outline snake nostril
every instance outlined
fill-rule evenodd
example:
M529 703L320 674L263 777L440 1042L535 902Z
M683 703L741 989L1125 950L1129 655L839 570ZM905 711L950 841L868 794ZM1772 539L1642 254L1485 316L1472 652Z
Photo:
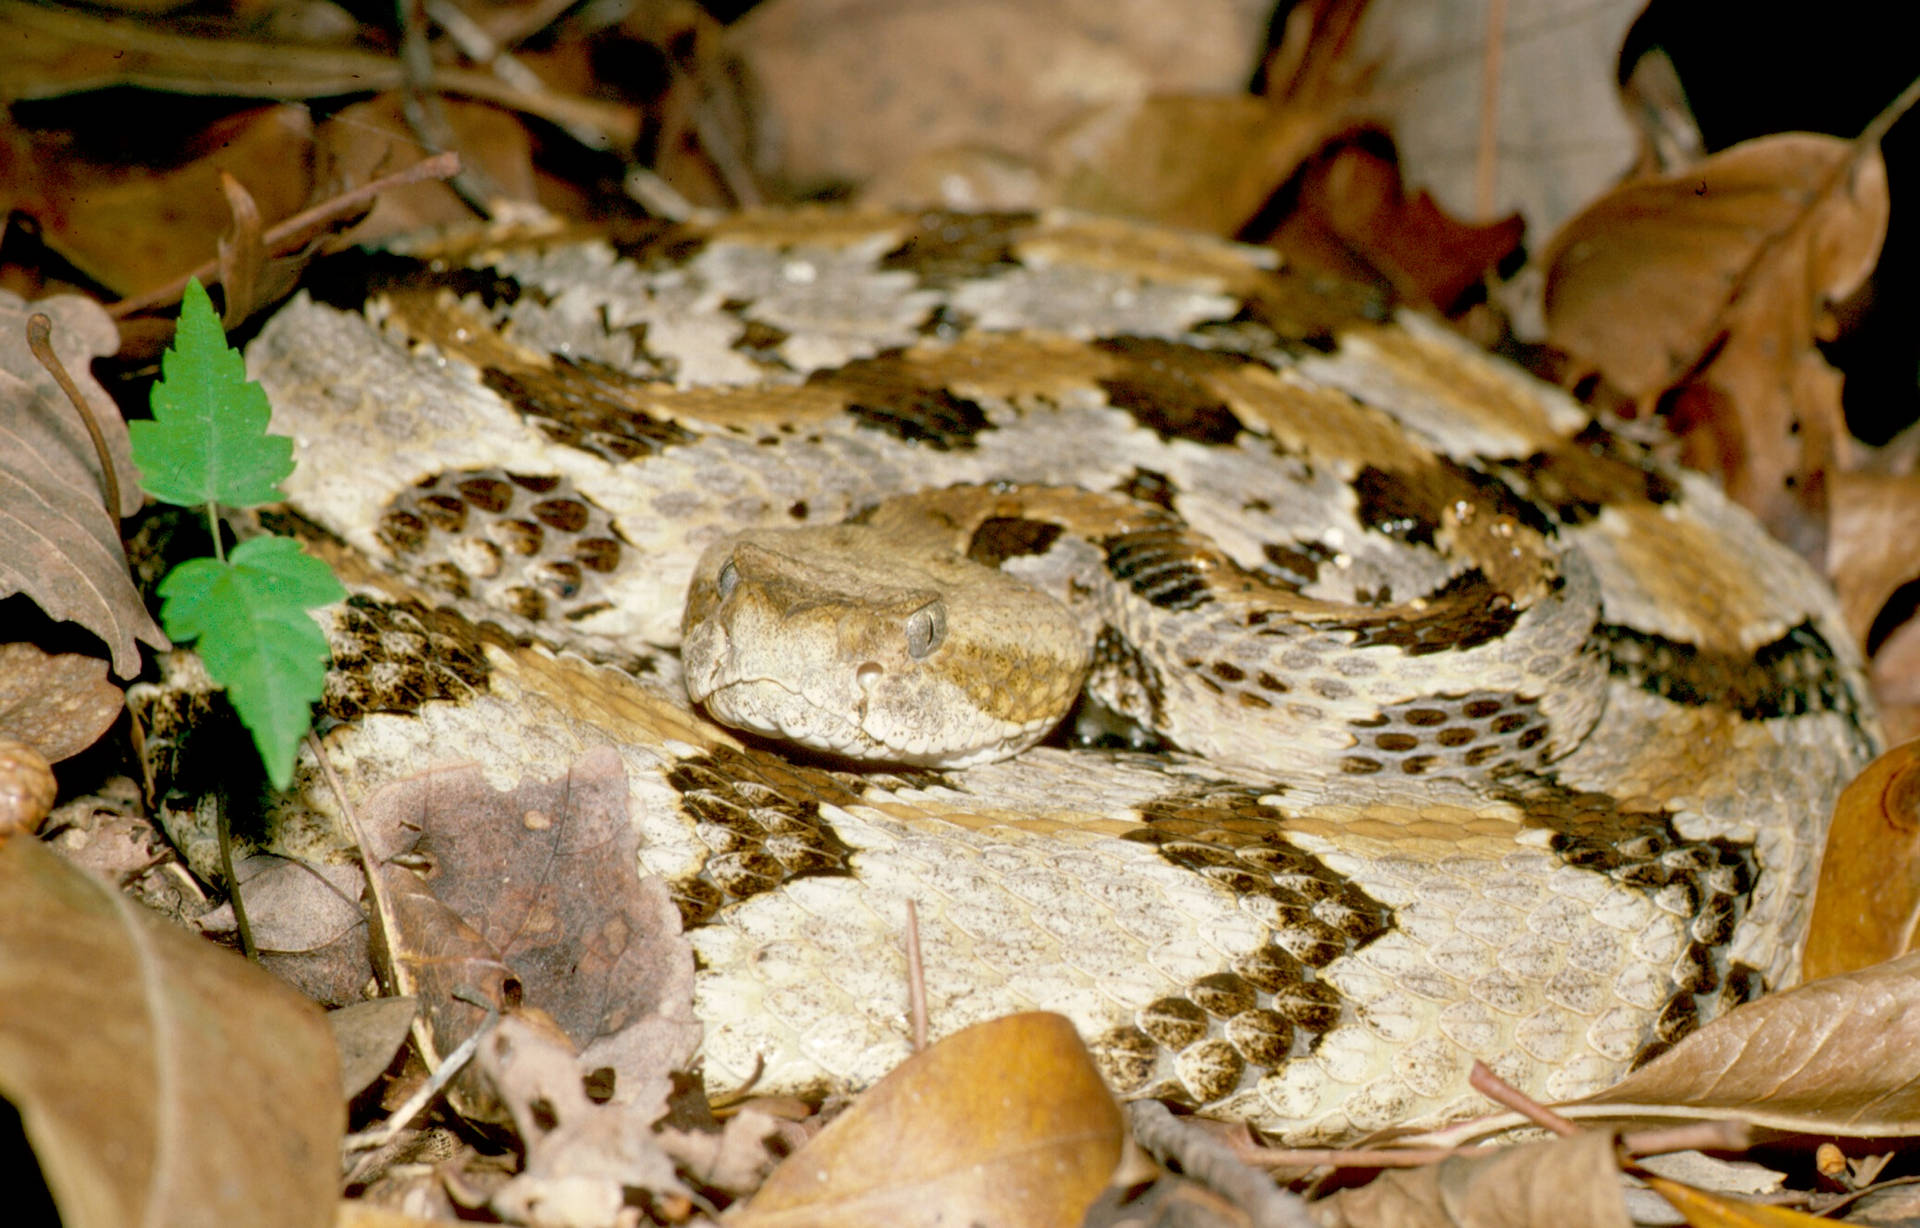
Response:
M855 674L856 681L863 691L871 691L879 682L884 672L882 666L873 662L866 662L857 667Z

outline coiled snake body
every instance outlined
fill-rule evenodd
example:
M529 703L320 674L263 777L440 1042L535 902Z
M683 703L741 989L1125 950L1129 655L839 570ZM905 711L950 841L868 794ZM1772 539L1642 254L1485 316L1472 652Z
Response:
M870 1082L904 1055L904 902L917 901L935 1029L1035 1006L1071 1015L1119 1091L1167 1096L1309 1141L1461 1113L1473 1059L1551 1099L1591 1092L1731 1003L1792 978L1828 808L1877 737L1856 656L1822 585L1699 477L1662 467L1567 399L1445 334L1226 243L1084 218L784 212L662 231L632 242L479 242L378 260L371 297L302 298L270 323L248 355L300 460L289 492L300 511L454 609L539 642L515 644L420 605L361 600L334 611L333 749L359 795L439 760L476 759L500 782L557 773L594 746L621 755L646 869L672 882L697 952L708 1080L800 1090Z

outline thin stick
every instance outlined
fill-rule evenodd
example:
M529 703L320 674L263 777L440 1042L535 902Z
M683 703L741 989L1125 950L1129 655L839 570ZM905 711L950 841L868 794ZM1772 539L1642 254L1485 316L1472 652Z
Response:
M51 345L51 318L43 313L33 313L27 321L26 334L30 351L56 382L77 412L89 435L102 471L102 480L107 510L115 525L119 524L121 497L116 470L100 426L76 383Z
M1433 1148L1297 1149L1239 1146L1234 1149L1242 1161L1265 1168L1407 1168L1428 1166L1459 1155L1474 1154L1477 1149Z
M1499 125L1499 94L1507 5L1506 0L1490 0L1486 17L1485 32L1486 37L1482 65L1480 119L1475 174L1475 208L1480 219L1490 218L1493 214L1498 165L1496 156Z
M384 191L424 181L447 179L459 170L459 154L448 152L434 155L401 170L373 179L284 220L266 231L261 244L268 250L276 253L291 249L315 230L366 205ZM217 260L210 260L156 290L117 302L106 309L115 320L178 299L190 278L199 277L205 285L217 278Z
M1691 1123L1686 1125L1622 1134L1619 1141L1620 1148L1630 1156L1643 1156L1690 1150L1743 1152L1751 1146L1752 1130L1746 1123L1725 1120Z
M906 954L908 965L909 1011L912 1033L912 1052L919 1053L927 1047L928 1023L925 986L916 903L910 898L907 902Z
M1579 1134L1582 1129L1571 1121L1547 1108L1497 1076L1483 1062L1475 1061L1470 1076L1470 1085L1484 1096L1498 1104L1525 1117L1537 1125L1563 1137Z
M1190 1178L1206 1186L1241 1210L1254 1228L1315 1228L1316 1222L1299 1196L1278 1188L1269 1176L1239 1161L1231 1147L1172 1115L1159 1100L1143 1100L1127 1104L1127 1116L1135 1141L1161 1164L1175 1164Z

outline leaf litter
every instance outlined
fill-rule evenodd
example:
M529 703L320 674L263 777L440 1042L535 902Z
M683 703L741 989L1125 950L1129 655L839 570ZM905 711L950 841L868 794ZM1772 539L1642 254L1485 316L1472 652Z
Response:
M1276 245L1307 253L1329 266L1447 308L1471 301L1486 272L1512 252L1511 226L1461 227L1425 205L1403 178L1386 132L1357 127L1350 118L1372 87L1350 58L1351 40L1340 32L1363 5L1302 5L1266 62L1276 81L1288 82L1254 105L1213 85L1162 75L1153 57L1196 27L1122 26L1110 53L1129 60L1124 70L1163 95L1111 93L1095 74L1077 79L1083 91L1054 134L1024 120L1017 134L991 116L1029 114L1011 103L1018 91L996 82L988 56L971 43L969 22L951 24L906 10L878 17L845 16L826 32L839 46L809 63L804 34L824 6L772 0L758 20L721 28L703 14L656 11L607 37L664 48L680 75L656 96L633 95L626 107L628 119L648 108L668 134L655 167L666 180L632 179L663 201L678 193L695 205L780 197L778 179L848 173L838 165L791 163L771 173L756 154L775 116L814 137L821 127L783 114L784 106L822 108L826 94L806 84L857 63L853 89L887 77L914 85L913 66L927 62L907 34L934 32L934 45L972 92L968 112L987 121L965 137L972 161L929 146L927 127L915 124L910 91L875 105L872 133L907 133L857 174L895 175L903 157L937 167L984 166L1018 194L1005 203L1096 203L1177 222L1238 229L1267 206L1263 193L1290 194L1324 220L1273 231ZM540 952L520 939L535 914L572 909L530 890L495 917L487 902L463 897L457 889L463 870L445 882L439 847L398 854L409 866L385 866L382 881L406 890L409 921L395 945L399 962L419 973L444 955L453 957L447 982L476 981L493 988L496 1025L482 1033L489 1012L457 1001L447 983L431 989L444 1013L445 1041L506 1036L507 1048L480 1046L507 1131L524 1149L518 1177L475 1159L440 1156L439 1207L511 1211L525 1222L567 1222L633 1214L636 1195L656 1219L702 1218L702 1202L748 1195L776 1154L802 1144L806 1131L753 1110L735 1113L717 1130L704 1119L705 1101L671 1073L690 1063L691 1006L680 994L681 973L655 970L640 978L653 989L601 1011L549 970L576 954L594 971L583 984L617 982L631 967L618 952L563 940ZM1733 477L1776 501L1788 478L1814 495L1787 498L1801 539L1830 538L1829 563L1862 641L1879 652L1877 682L1889 691L1920 678L1920 663L1900 667L1901 628L1881 625L1884 607L1914 581L1897 548L1916 498L1895 468L1875 469L1876 456L1849 445L1834 416L1837 384L1813 363L1811 341L1828 335L1831 303L1878 242L1871 165L1867 175L1836 179L1841 242L1811 242L1789 222L1776 242L1788 274L1805 271L1818 294L1795 299L1792 275L1751 276L1734 292L1689 301L1725 311L1725 339L1699 346L1703 325L1646 338L1639 356L1668 354L1667 370L1687 378L1685 396L1671 398L1694 437L1695 454L1714 457ZM1869 968L1818 986L1819 996L1803 1000L1781 995L1775 1014L1754 1021L1748 1007L1727 1017L1745 1031L1697 1034L1718 1048L1679 1047L1639 1073L1667 1083L1628 1083L1644 1098L1692 1096L1714 1113L1757 1122L1752 1105L1767 1105L1770 1085L1792 1089L1786 1117L1817 1133L1862 1129L1903 1132L1905 1102L1870 1079L1899 1077L1898 1055L1871 1043L1900 1035L1904 963L1877 979ZM401 78L394 60L371 52L310 51L285 44L184 38L128 25L123 19L60 15L6 3L0 19L25 32L23 72L10 79L34 97L50 98L106 83L208 88L277 96L313 90L370 89ZM1613 1214L1602 1187L1617 1188L1607 1135L1589 1134L1534 1146L1538 1151L1456 1156L1435 1167L1329 1194L1317 1204L1348 1222L1527 1223L1571 1218L1563 1208L1591 1204L1593 1216ZM911 1200L912 1178L944 1172L949 1188L963 1187L971 1173L987 1188L1010 1171L966 1148L979 1139L940 1124L950 1112L971 1121L963 1106L982 1080L919 1086L916 1111L893 1117L895 1135L870 1148L875 1157L894 1160L892 1173L873 1171L873 1185L857 1185L858 1163L823 1148L809 1163L828 1155L837 1202L790 1214L834 1216L864 1199L906 1210L932 1210L936 1200ZM339 948L345 914L329 914L318 902L351 896L350 878L324 881L313 870L262 857L241 872L283 874L292 903L272 903L263 929L336 995L366 966L350 942ZM270 131L266 112L250 123L261 139L322 142L345 135L342 149L360 159L360 178L388 164L386 149L410 144L395 97L389 94L346 124L317 124L310 139L295 127ZM612 117L612 111L568 106L599 86L581 54L569 58L568 39L586 35L563 25L558 47L518 48L555 86L523 90L517 100L588 125ZM594 766L583 761L566 782L529 782L540 804L516 817L495 818L487 854L514 853L561 862L559 837L548 843L503 834L535 812L574 830L570 788L580 786L583 810L592 810ZM506 150L492 177L524 200L556 185L534 173L530 162L547 142L513 138L526 128L497 109L477 112L459 140ZM1073 48L1101 45L1108 14L1038 11L1017 15L1043 60L1077 66ZM630 882L588 878L581 894L613 900L606 911L579 910L624 925L658 921L664 897ZM226 220L207 184L212 163L199 168L194 206L175 208L183 251L208 251ZM1900 788L1884 782L1862 807L1870 834L1846 837L1853 844L1885 853L1901 826ZM169 188L157 179L127 194L120 229L159 235ZM1753 178L1756 197L1783 196L1819 157L1769 154L1775 161ZM1839 948L1868 955L1862 934L1879 939L1909 912L1903 896L1893 890ZM1029 1051L1052 1052L1030 1034L1036 1024L1008 1031L988 1051L993 1068L1019 1072ZM756 110L728 85L737 63L773 83L786 102ZM93 628L115 648L116 667L143 637L128 615L91 614ZM313 189L304 181L286 179L267 192L249 181L270 220ZM221 267L229 273L256 265L249 228L237 226L234 250ZM1508 58L1508 68L1556 88L1549 57ZM72 248L92 261L117 254L89 225ZM510 47L533 28L492 13L486 23ZM1779 406L1823 415L1797 433L1782 427ZM1821 894L1854 899L1878 882L1862 867L1851 885ZM1071 1111L1099 1118L1112 1104L1091 1088ZM477 97L504 95L455 71L441 71L440 82L473 87ZM1684 192L1667 196L1676 216L1648 225L1686 228ZM1395 26L1410 62L1419 61L1419 36L1402 21ZM229 309L250 310L276 290L233 294ZM1741 1217L1696 1222L1760 1222L1744 1210L1721 1206L1699 1214ZM420 1084L417 1070L386 1081L386 1097ZM1823 1080L1842 1090L1837 1111L1823 1116ZM1250 7L1222 6L1210 17L1245 23ZM776 1214L776 1202L763 1190L746 1214ZM1212 133L1203 160L1191 157L1195 131ZM1231 62L1250 65L1259 53L1242 39ZM23 196L28 214L51 218L44 198ZM70 486L81 490L91 455L83 450ZM1252 1214L1215 1195L1213 1214ZM1656 259L1648 270L1655 299L1663 293ZM617 1094L632 1101L603 1099L608 1068ZM935 1138L917 1152L910 1136L924 1131ZM914 1060L938 1067L938 1045ZM557 1128L549 1111L564 1103L565 1129ZM0 517L15 505L8 490L0 490ZM934 175L942 188L965 178L941 171ZM1692 352L1710 359L1688 365L1671 357ZM1832 516L1821 534L1807 530L1823 513ZM1111 1202L1117 1216L1145 1202ZM566 1029L541 1022L564 1015L574 1022ZM1069 1107L1044 1104L1034 1112L1066 1114ZM1295 112L1270 106L1284 91ZM149 275L115 274L112 279L136 284ZM1072 1222L1075 1216L1062 1207L1049 1222ZM458 1048L434 1039L428 1052ZM1686 172L1668 167L1675 183L1685 183ZM370 1068L388 1039L364 1059ZM1314 38L1291 37L1311 24ZM1529 171L1523 158L1504 170ZM1687 1052L1689 1065L1665 1064ZM1642 396L1650 405L1667 387ZM1585 236L1613 241L1610 230ZM1003 1122L980 1136L997 1137ZM864 1098L841 1121L861 1112Z

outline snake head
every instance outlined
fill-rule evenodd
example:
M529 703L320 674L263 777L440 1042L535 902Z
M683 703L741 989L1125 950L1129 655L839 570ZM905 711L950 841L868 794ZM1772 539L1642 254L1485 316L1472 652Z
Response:
M695 571L683 620L683 662L689 696L721 723L852 759L949 767L992 761L1024 750L1058 723L1079 692L1091 650L1076 620L1053 598L996 570L951 554L899 557L884 533L861 524L740 533L708 548Z

